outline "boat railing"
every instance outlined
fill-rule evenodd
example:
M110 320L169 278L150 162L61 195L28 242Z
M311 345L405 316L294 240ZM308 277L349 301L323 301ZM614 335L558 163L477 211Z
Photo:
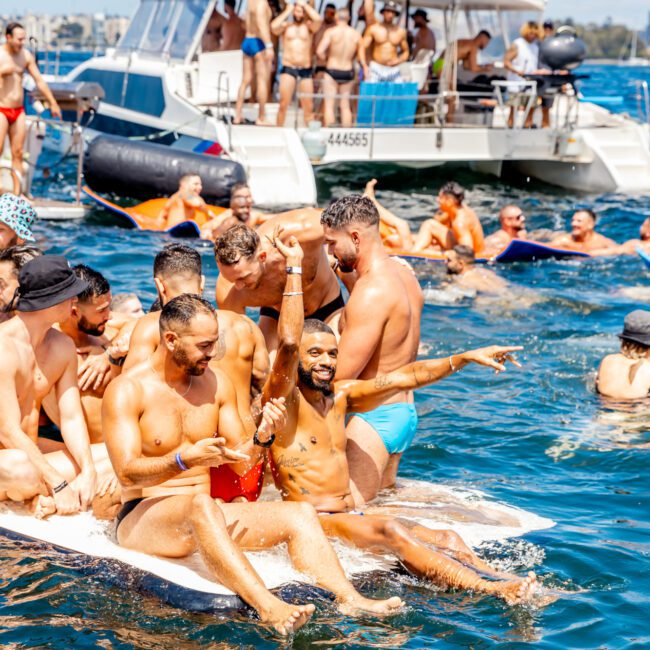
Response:
M634 98L637 103L637 110L639 118L650 125L650 94L649 85L646 80L636 80L630 83L635 89Z
M232 143L232 120L231 116L234 114L230 90L229 76L227 71L221 70L218 75L216 93L217 91L217 101L216 105L217 109L217 113L216 117L221 120L225 121L228 135L228 141ZM223 90L225 93L225 101L222 101L222 78L225 80Z

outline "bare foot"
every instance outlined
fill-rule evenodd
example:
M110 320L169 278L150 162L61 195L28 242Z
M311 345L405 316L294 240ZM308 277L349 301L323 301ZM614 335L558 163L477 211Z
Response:
M349 600L339 602L337 605L340 612L346 615L353 616L358 616L368 613L383 616L390 615L396 613L403 608L404 604L402 600L398 597L394 597L384 600L379 600L369 599L358 594Z
M366 196L369 198L373 199L375 198L375 194L374 189L377 183L377 179L371 179L371 180L367 182L364 192L364 196Z
M56 505L53 497L44 495L37 495L31 500L30 509L32 515L38 519L42 519L56 512Z
M284 636L294 633L308 621L316 610L314 604L302 605L291 605L278 600L278 604L264 616L260 612L260 617L263 622L270 625L280 634Z
M531 570L525 578L516 580L511 580L493 583L493 593L501 597L510 605L516 605L531 601L540 587L535 574Z
M265 126L275 126L273 123L269 122L264 119L260 119L258 118L255 123L256 125Z

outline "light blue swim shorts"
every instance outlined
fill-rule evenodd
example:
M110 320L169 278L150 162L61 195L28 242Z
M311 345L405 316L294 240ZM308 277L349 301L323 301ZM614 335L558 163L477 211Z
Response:
M418 419L414 403L399 402L380 406L371 411L362 413L355 412L347 414L348 420L353 416L359 417L368 423L378 434L384 443L387 450L390 454L403 453L411 444L415 435Z

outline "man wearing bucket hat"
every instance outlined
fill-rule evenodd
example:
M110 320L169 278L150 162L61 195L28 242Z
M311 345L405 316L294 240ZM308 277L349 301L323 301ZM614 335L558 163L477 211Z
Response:
M51 326L70 317L74 298L86 288L86 282L77 277L64 257L44 254L29 261L19 271L19 285L14 301L16 316L0 325L0 402L3 407L0 411L0 500L24 501L31 500L32 511L39 518L53 513L70 514L86 509L97 495L107 491L114 478L104 445L90 445L77 385L77 362L74 343L63 333ZM61 431L65 446L51 453L44 453L61 445L38 438L38 425L41 402L51 390L55 393L61 417ZM101 474L99 483L97 471Z
M647 397L650 393L650 311L644 310L634 310L625 317L623 332L617 336L621 339L621 349L620 353L608 355L601 362L596 380L596 388L601 395L615 399L639 399Z
M34 237L31 230L31 227L36 217L36 212L30 203L22 198L10 193L5 193L0 196L0 251L13 246L22 244L26 241L34 241Z
M400 13L400 6L393 0L387 0L381 10L383 21L374 23L366 29L359 51L359 59L364 72L364 80L372 82L401 82L402 80L399 66L408 60L409 52L406 30L395 23ZM371 62L367 63L367 49L371 49Z
M413 45L412 56L415 60L416 55L422 50L426 50L431 51L432 56L436 49L436 41L434 33L428 26L429 19L426 11L422 9L418 9L410 15L413 20L416 29L413 40Z

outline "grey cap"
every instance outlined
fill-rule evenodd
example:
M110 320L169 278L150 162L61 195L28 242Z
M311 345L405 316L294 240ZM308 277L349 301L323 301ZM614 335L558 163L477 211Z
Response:
M646 346L650 346L650 311L642 310L635 310L627 315L624 320L624 325L623 332L617 336L623 340L629 341Z

